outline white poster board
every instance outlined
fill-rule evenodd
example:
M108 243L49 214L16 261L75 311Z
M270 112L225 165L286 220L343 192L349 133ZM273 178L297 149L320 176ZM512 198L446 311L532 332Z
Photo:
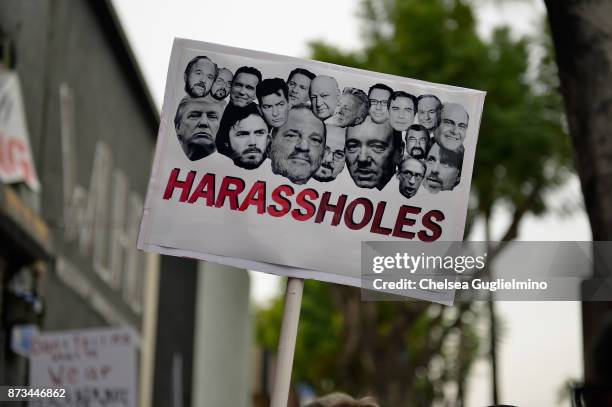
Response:
M211 261L271 273L360 286L360 245L361 241L396 240L442 241L462 240L478 134L485 93L477 91L323 63L177 38L172 49L155 158L141 225L138 247L144 250ZM413 147L422 141L424 152ZM407 163L411 155L419 162Z
M136 349L133 332L130 328L105 328L44 333L32 339L30 361L30 387L35 388L57 388L66 390L64 398L42 399L30 402L30 406L43 406L48 405L69 407L74 406L101 407L136 407Z
M4 71L0 70L0 181L6 183L25 182L33 191L38 191L40 187L39 181L33 161L21 91L18 75L14 72Z

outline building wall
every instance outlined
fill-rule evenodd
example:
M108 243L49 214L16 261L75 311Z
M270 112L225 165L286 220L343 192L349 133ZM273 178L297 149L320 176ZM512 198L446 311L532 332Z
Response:
M145 266L159 264L136 249L136 235L149 176L158 122L158 116L125 44L108 3L104 0L3 0L0 4L0 31L14 45L15 55L12 67L20 77L33 157L42 186L40 195L29 193L29 204L40 213L49 228L52 239L52 258L42 279L41 290L45 305L42 329L46 331L130 324L138 334L140 347L152 353L155 332L143 328L145 311L142 306L147 296L150 304L155 304L157 292L144 292L145 285L158 290L158 284L146 284L145 278L158 274L145 272ZM141 381L141 390L148 391L152 388L152 372L143 372L150 382ZM153 361L151 355L141 355L149 370ZM14 187L23 195L23 187Z
M95 4L104 2L73 0L8 0L0 3L0 27L14 42L16 51L15 68L21 78L27 119L36 166L42 184L41 201L42 216L50 228L56 254L87 278L93 288L112 303L124 319L139 329L140 315L125 302L121 289L111 287L95 273L92 258L92 249L79 244L78 239L66 239L66 227L90 228L91 232L105 235L102 259L108 263L108 254L113 233L126 225L110 224L91 230L92 225L70 223L74 207L66 207L64 200L67 186L63 175L62 130L60 87L63 83L73 99L74 112L69 124L73 134L73 145L68 147L74 152L74 180L86 193L90 193L93 164L102 142L109 148L112 162L105 173L122 172L128 182L128 190L143 201L151 165L157 123L144 106L148 101L133 77L127 76L129 61L120 57L117 49L120 45L112 42L108 27L103 25ZM77 311L69 318L62 307L51 307L46 311L45 328L60 329L99 325L100 318L82 298ZM75 296L58 279L54 270L46 276L47 303L54 304ZM106 198L108 207L112 206L112 196L101 197L89 194L90 199ZM141 265L144 261L141 254L139 261Z
M45 81L47 69L46 61L48 30L48 22L50 2L46 0L31 0L27 1L15 0L3 0L0 4L0 28L13 42L16 54L15 63L15 69L20 77L32 149L35 162L39 163L41 159L40 142L43 137L43 112L45 93Z

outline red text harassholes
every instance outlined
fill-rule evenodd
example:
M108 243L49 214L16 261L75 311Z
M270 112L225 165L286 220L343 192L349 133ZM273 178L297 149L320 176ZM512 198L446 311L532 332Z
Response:
M366 197L359 197L350 201L345 193L333 198L331 192L320 193L315 189L307 188L297 191L291 185L279 185L272 190L268 202L266 182L260 180L247 187L245 181L239 177L224 176L218 188L215 174L209 173L200 176L196 171L183 172L175 167L171 172L163 196L163 200L178 199L179 202L218 208L226 207L234 211L244 212L252 206L257 214L278 218L289 216L296 221L313 221L317 224L328 224L337 228L341 224L352 230L359 230L369 228L370 233L412 240L416 238L421 241L428 242L436 241L442 234L442 226L445 216L439 209L430 210L421 215L423 208L407 205L400 205L394 221L385 225L383 221L387 202L379 201L376 205Z

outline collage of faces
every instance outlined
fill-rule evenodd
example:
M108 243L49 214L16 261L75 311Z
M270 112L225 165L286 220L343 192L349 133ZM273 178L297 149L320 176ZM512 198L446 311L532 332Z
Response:
M383 189L394 176L398 178L400 194L411 199L421 187L433 194L451 190L460 183L464 152L464 142L469 120L468 112L461 104L444 102L432 94L415 95L395 90L383 83L376 83L366 90L350 87L339 88L337 80L330 76L318 75L304 68L294 68L285 78L264 78L256 67L242 66L234 72L217 65L207 56L197 56L187 63L184 72L185 96L179 103L174 120L176 135L186 157L192 161L201 160L217 152L230 158L236 166L249 170L256 169L268 160L273 173L284 177L294 184L304 185L312 178L320 182L332 182L346 168L357 187Z

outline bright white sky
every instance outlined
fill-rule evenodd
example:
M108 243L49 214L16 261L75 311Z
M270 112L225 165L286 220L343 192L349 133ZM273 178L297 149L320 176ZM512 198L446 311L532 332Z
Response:
M119 16L157 105L161 106L172 41L175 36L299 57L308 57L307 41L321 39L346 49L360 49L359 23L356 17L358 0L320 0L298 1L276 0L255 1L225 0L220 1L192 0L113 0ZM498 304L504 332L501 342L500 368L502 402L522 406L558 406L558 392L565 380L580 378L582 369L581 355L580 306L575 303L526 303L508 302ZM501 23L509 24L516 35L531 34L543 15L545 6L539 1L490 1L480 0L478 10L481 35L488 35L493 27ZM553 214L540 219L528 218L520 231L520 240L591 240L591 235L585 213L579 210L572 216L563 218ZM486 405L490 402L488 365L482 362L477 365L471 378L471 387L467 405ZM259 303L279 293L279 277L252 272L253 298ZM578 181L574 179L562 192L551 197L551 201L562 203L570 202L582 203ZM499 221L497 229L502 231L504 221Z

